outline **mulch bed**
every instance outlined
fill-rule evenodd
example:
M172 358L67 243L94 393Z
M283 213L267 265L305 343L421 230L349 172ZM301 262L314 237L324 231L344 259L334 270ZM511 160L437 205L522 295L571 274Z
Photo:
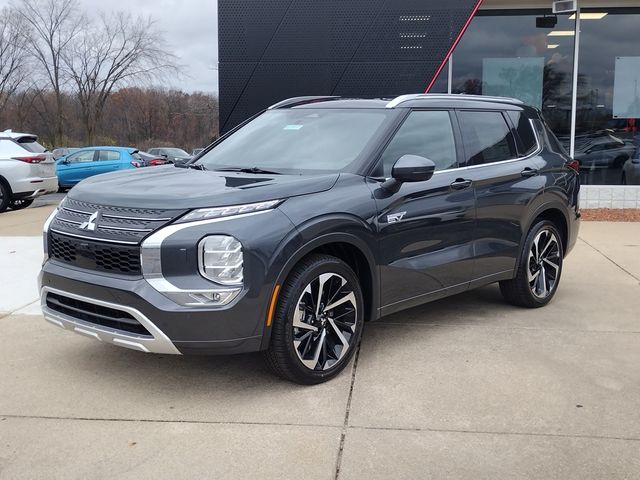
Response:
M640 222L640 209L612 209L600 208L598 209L581 209L582 220L587 221L601 221L624 222Z

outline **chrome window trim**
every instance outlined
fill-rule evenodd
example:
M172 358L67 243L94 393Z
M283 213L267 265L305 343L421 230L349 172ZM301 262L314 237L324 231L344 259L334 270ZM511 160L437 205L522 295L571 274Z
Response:
M498 165L508 163L530 159L538 155L542 152L543 148L540 141L537 130L533 122L533 119L529 119L529 123L533 131L536 141L537 146L536 150L526 156L514 158L493 162L474 165L470 165L466 166L443 170L438 171L434 172L434 175L441 173L457 170L472 169L483 167ZM464 136L464 133L461 134Z
M541 153L543 149L537 129L534 123L534 119L529 118L529 124L533 131L537 146L536 150L526 156L508 159L495 162L486 163L474 165L467 165L458 167L435 171L433 175L437 175L454 171L460 171L482 167L492 166L502 164L531 159ZM464 141L464 132L461 133ZM385 179L389 180L390 176ZM379 176L374 178L380 178Z
M41 289L40 295L41 299L41 306L45 319L56 326L108 343L148 353L181 354L170 339L150 320L137 309L127 306L87 297L46 286ZM98 305L129 313L149 331L151 337L137 335L84 321L52 310L46 304L47 293L53 293L89 303Z

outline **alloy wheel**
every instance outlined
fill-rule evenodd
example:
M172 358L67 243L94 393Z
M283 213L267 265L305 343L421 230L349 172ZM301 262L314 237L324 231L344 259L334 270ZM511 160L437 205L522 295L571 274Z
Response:
M294 348L299 359L310 370L326 370L338 364L345 356L348 350L354 347L351 342L355 337L357 321L357 305L354 291L345 278L335 273L323 273L308 284L303 291L296 305L293 321L293 338Z
M554 232L545 228L538 233L533 241L529 252L527 270L528 281L531 291L536 298L543 299L552 294L559 278L561 261L560 256L560 248L558 239Z

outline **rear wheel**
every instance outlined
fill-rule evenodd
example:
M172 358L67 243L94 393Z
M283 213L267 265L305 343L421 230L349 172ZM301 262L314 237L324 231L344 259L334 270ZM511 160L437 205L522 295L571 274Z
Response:
M8 207L10 202L10 198L11 194L9 189L6 184L2 181L0 181L0 212L4 212Z
M11 200L9 204L9 208L13 210L18 210L26 208L33 204L34 200L32 199L13 199L15 200Z
M541 307L550 302L557 290L561 276L563 261L563 247L560 234L555 224L547 220L543 220L536 223L531 229L524 243L524 247L518 268L516 277L511 280L500 282L500 289L505 299L511 304L531 308Z
M331 379L345 368L354 354L362 334L364 314L364 304L362 291L356 276L350 267L338 258L326 255L312 255L300 262L290 274L282 289L275 313L270 345L265 354L266 362L277 375L299 384L317 384Z

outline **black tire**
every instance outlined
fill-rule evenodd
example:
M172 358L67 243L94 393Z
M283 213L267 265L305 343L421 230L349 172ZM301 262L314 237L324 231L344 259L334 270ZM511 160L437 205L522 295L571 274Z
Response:
M11 196L11 192L9 188L4 181L0 180L0 213L4 212L8 207L10 203Z
M535 223L527 235L522 250L516 276L514 279L500 282L500 289L505 300L513 305L530 308L539 308L549 303L556 293L561 277L564 255L562 237L557 227L552 221L542 220ZM535 259L537 249L534 244L537 238L542 255ZM530 282L531 276L535 279ZM557 265L557 269L553 265Z
M20 210L29 207L35 201L32 199L17 199L15 200L11 200L9 204L9 208L13 210Z
M351 268L343 261L333 256L314 254L303 259L289 275L280 292L273 321L270 346L263 354L267 364L275 374L293 382L306 385L322 383L336 376L346 367L357 350L362 334L364 319L364 301L361 287L357 277ZM348 298L350 299L329 310L323 310L319 317L314 312L318 312L325 303L334 304L337 299ZM294 328L294 316L300 312L305 318L296 317L299 325L304 324L304 328ZM320 308L316 308L318 302L314 300L323 284L323 295L321 295ZM339 338L338 330L342 335L342 340L338 343ZM312 352L321 352L315 358ZM296 347L294 340L299 343ZM345 340L348 346L344 347Z

